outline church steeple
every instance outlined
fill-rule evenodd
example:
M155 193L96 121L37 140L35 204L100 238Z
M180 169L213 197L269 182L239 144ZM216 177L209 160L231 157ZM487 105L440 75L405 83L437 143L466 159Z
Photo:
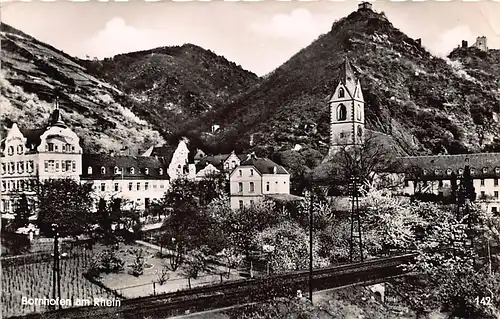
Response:
M49 126L59 126L57 127L67 128L67 127L62 118L61 109L60 111L59 104L59 99L60 98L56 97L55 106L55 108L51 115L49 119Z
M351 65L351 64L347 56L346 56L342 65L341 66L340 81L347 89L352 98L353 97L354 97L355 90L357 85L356 81L356 77Z
M347 57L339 67L338 72L338 79L337 86L334 91L329 100L330 114L330 150L329 154L332 155L342 148L358 145L364 143L364 126L365 122L364 115L364 100L359 80L356 77L351 64Z

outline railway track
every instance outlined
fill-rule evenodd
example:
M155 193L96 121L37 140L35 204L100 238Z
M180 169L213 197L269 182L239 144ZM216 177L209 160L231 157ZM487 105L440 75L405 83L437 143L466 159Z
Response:
M194 312L225 307L244 303L264 301L276 296L294 295L298 289L306 292L308 285L309 271L296 271L289 273L256 279L248 279L235 281L209 286L205 286L153 296L121 300L121 305L117 307L86 307L70 308L38 314L33 314L16 318L36 319L83 318L147 319L159 319L182 314L186 311ZM320 290L344 286L359 283L367 283L380 281L386 278L402 275L406 271L399 266L415 258L416 254L407 254L402 256L379 258L367 261L313 270L313 286L315 290Z

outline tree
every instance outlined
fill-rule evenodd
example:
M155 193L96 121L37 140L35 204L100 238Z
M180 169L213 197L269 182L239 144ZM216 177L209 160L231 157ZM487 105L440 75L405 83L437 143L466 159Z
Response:
M324 185L330 188L329 194L345 195L353 177L358 178L360 185L371 184L376 180L386 188L390 188L398 186L398 181L394 181L391 177L393 172L397 171L402 164L396 159L394 150L388 145L384 144L381 138L371 134L367 134L364 143L360 145L347 146L339 148L337 152L330 157L329 160L316 167L309 178L312 185Z
M130 274L137 277L143 274L144 268L146 263L145 261L145 257L144 250L142 249L133 249L129 250L129 252L133 257L133 261L131 265L131 269Z
M29 204L28 201L26 194L22 193L18 205L15 211L14 228L17 229L27 226L29 222L30 210Z
M189 289L191 289L191 279L197 279L201 271L207 270L208 263L207 252L206 247L201 247L203 248L196 249L190 252L188 261L182 265L181 274L184 277L188 280Z
M93 189L91 183L81 184L70 178L66 179L50 179L39 183L37 191L37 201L39 213L37 222L41 232L45 234L52 234L51 225L57 224L61 236L73 235L72 236L85 233L90 234L95 221L95 216L91 210L93 203L92 193Z

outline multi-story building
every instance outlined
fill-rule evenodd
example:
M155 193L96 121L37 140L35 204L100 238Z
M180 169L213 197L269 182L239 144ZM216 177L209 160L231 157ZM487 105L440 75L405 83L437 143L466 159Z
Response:
M50 117L47 126L41 129L27 130L22 130L14 123L2 143L1 165L2 175L1 192L2 196L0 209L4 218L11 218L21 194L35 195L33 191L35 182L49 179L72 178L77 181L93 183L95 199L104 198L120 198L134 204L137 209L141 210L146 209L153 200L160 199L169 188L170 180L183 177L195 179L195 165L188 162L189 151L185 141L181 140L177 148L158 147L152 148L144 156L92 154L83 154L79 138L63 121L61 112L56 102L56 108Z
M404 157L400 158L402 165L401 173L403 177L403 185L401 186L400 193L408 195L413 195L416 193L426 193L444 196L448 196L451 191L451 179L454 174L457 178L457 184L460 184L460 179L463 175L465 166L469 166L477 199L485 209L495 213L500 212L500 187L499 183L500 175L500 153L478 153L474 154L447 155L425 156L418 156Z
M53 178L73 178L78 181L82 171L81 163L82 150L78 136L66 126L62 119L60 111L56 104L56 108L51 115L47 126L41 129L29 130L20 130L17 124L13 124L2 144L3 149L1 158L2 174L2 182L1 187L2 199L0 208L2 212L13 212L18 198L21 193L32 194L35 181Z
M290 175L285 168L266 158L258 158L253 154L249 154L245 160L241 161L239 166L235 167L230 174L230 200L232 209L238 209L250 206L267 197L270 198L281 199L290 195Z

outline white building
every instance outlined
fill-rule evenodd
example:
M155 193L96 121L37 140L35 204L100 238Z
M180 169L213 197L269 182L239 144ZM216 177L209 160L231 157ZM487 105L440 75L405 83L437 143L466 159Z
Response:
M253 154L249 154L230 174L230 200L232 209L238 209L250 206L266 198L282 200L296 196L290 195L290 175L287 170L283 167L266 158L258 158Z

